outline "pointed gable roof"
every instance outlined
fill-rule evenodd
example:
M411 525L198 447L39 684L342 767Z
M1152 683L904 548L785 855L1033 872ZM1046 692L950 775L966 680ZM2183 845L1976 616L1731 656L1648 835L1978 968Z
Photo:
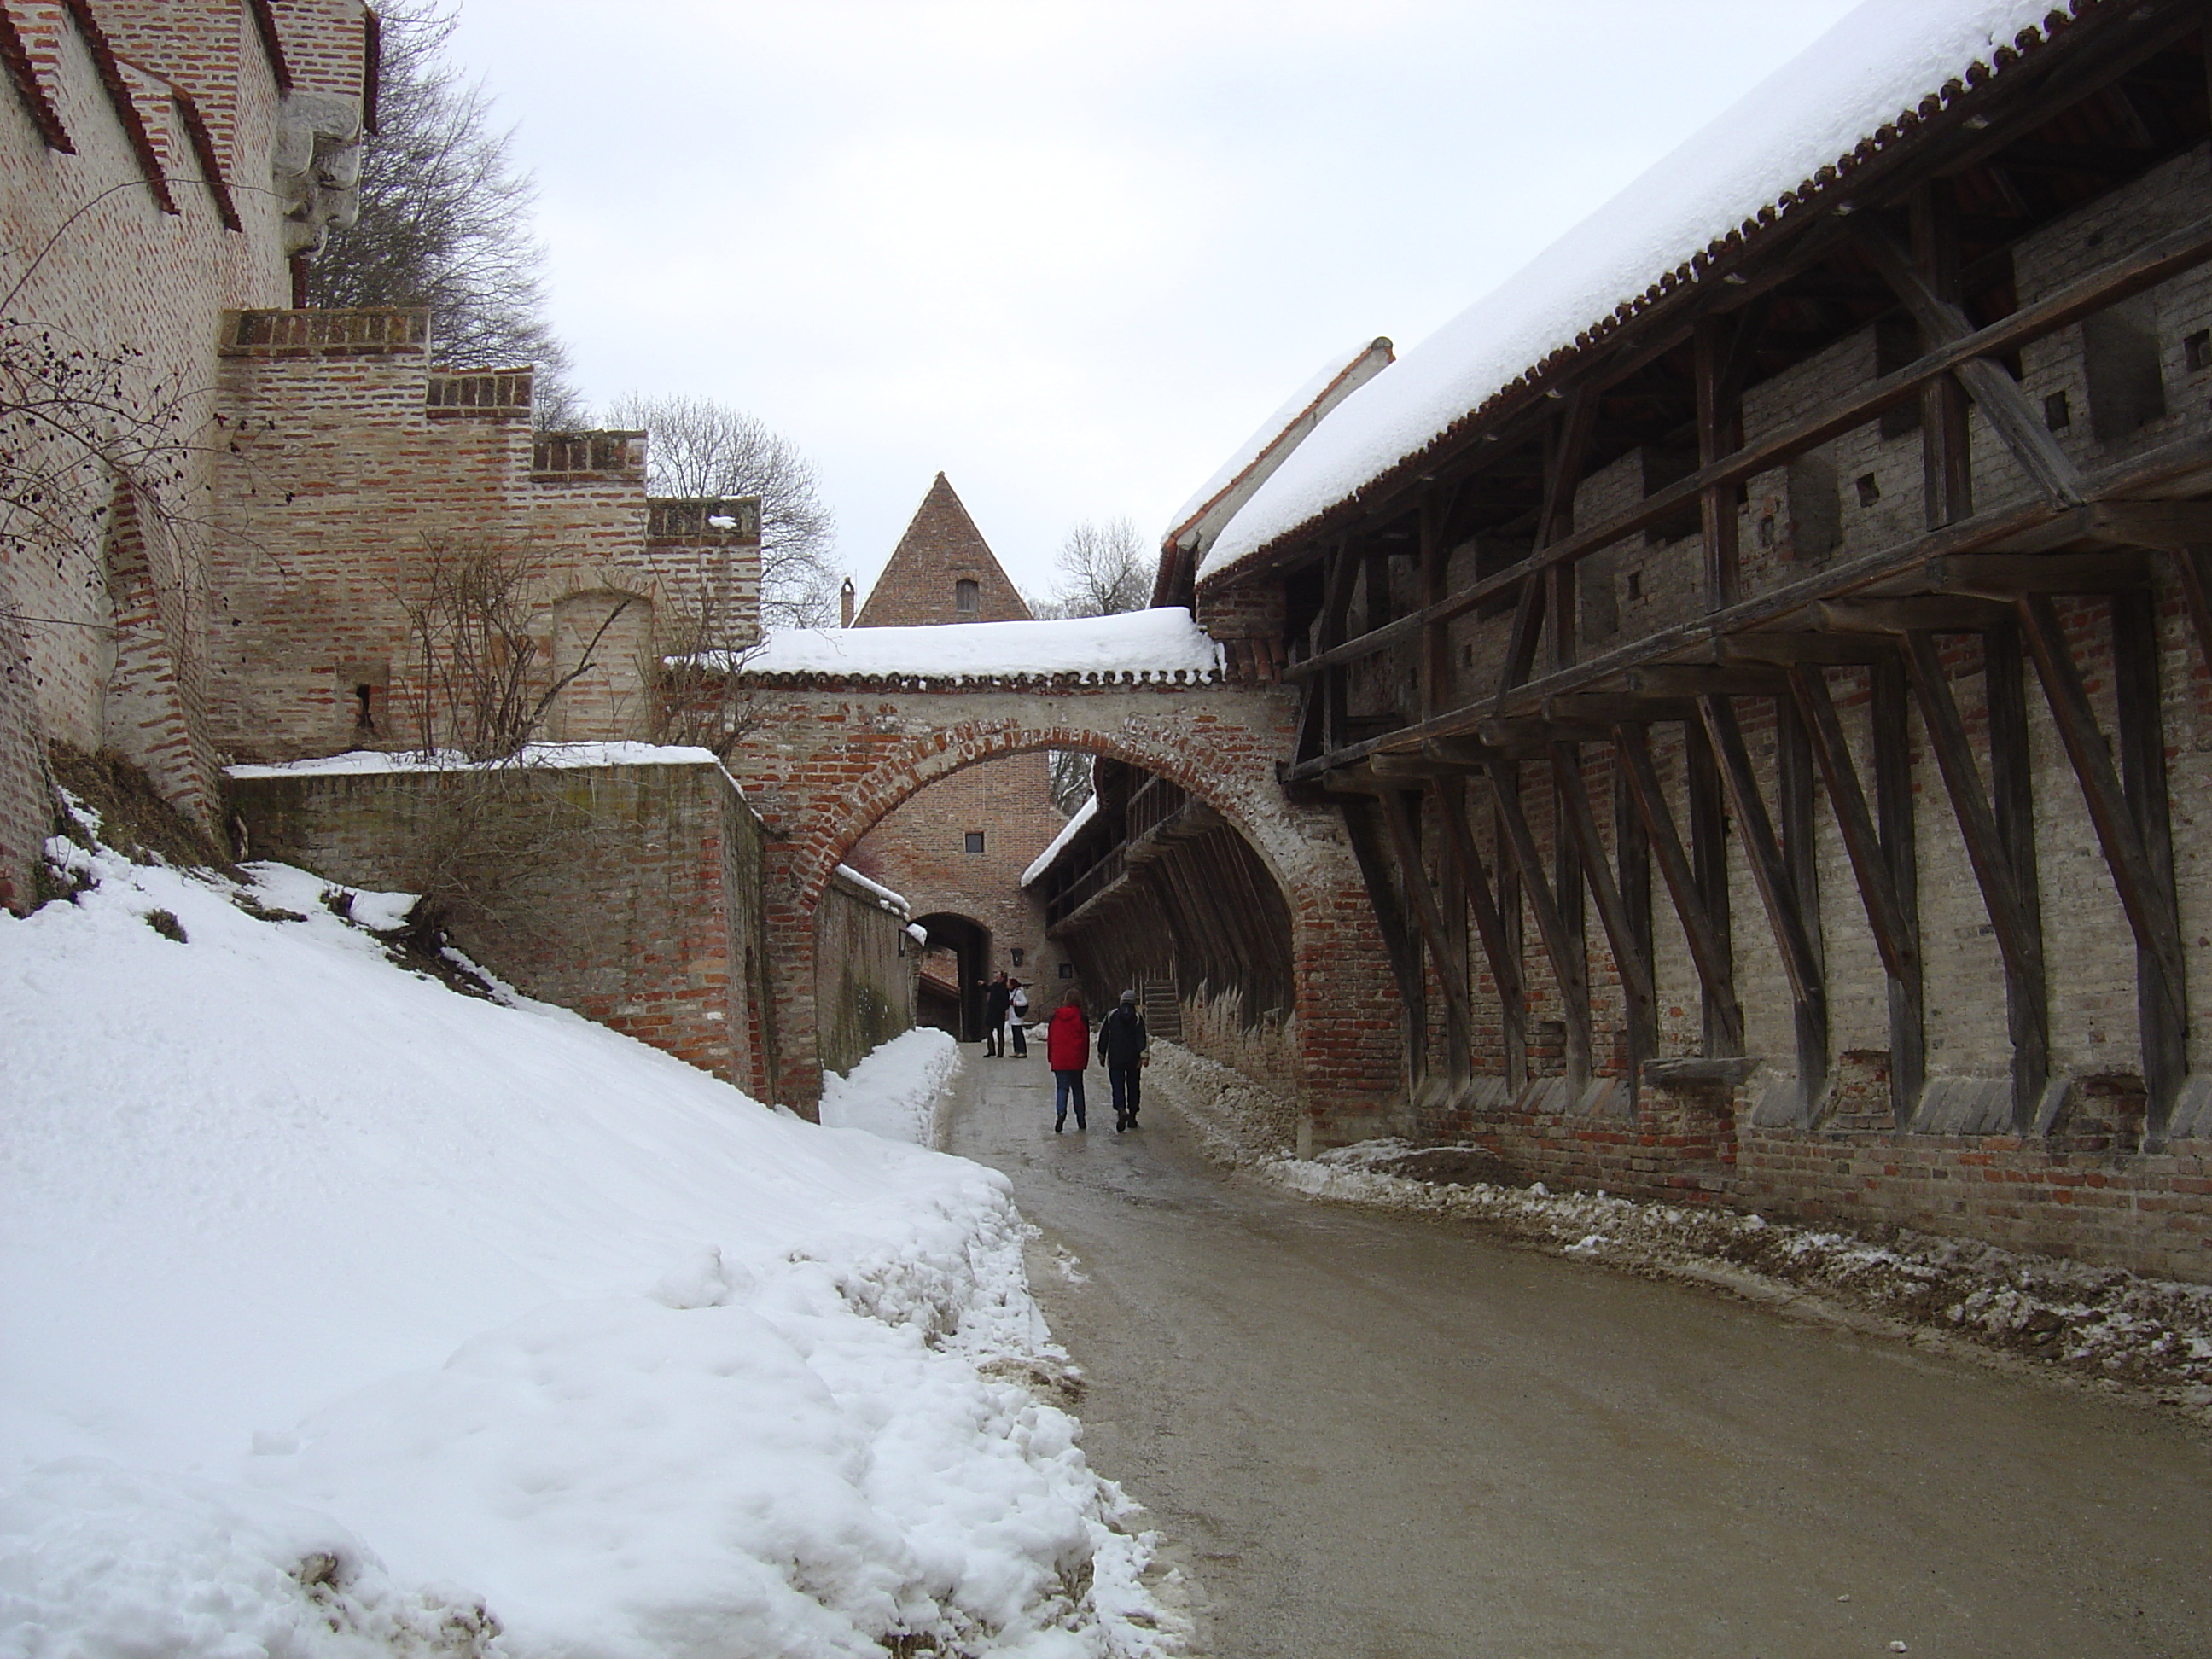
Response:
M856 627L908 626L976 621L1031 620L1032 616L942 471L936 477L853 623ZM964 580L976 582L978 606L972 613L957 609L957 585Z

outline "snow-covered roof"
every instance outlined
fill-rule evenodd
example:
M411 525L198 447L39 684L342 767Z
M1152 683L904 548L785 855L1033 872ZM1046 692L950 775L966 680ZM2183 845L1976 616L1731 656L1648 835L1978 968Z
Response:
M1318 421L1346 391L1378 374L1390 362L1391 342L1379 337L1348 352L1338 352L1327 360L1321 369L1267 418L1175 514L1163 536L1163 544L1176 544L1212 510L1224 505L1239 485L1265 476L1269 463L1279 464L1295 447L1310 422Z
M1867 0L1802 55L1762 83L1502 284L1344 400L1240 509L1208 551L1199 574L1210 579L1301 528L1548 368L1688 283L1765 224L1820 196L1841 198L1852 168L1979 82L2000 58L2040 43L2045 15L2089 9L2088 0Z
M225 769L229 776L243 779L297 775L329 775L499 769L517 763L503 761L472 762L458 750L394 752L357 750L336 755L271 764L236 764ZM709 749L684 745L662 745L626 741L534 744L522 750L518 763L530 768L568 769L623 765L720 765L719 757Z
M1040 878L1078 835L1096 817L1098 808L1097 798L1094 793L1081 805L1058 834L1024 872L1020 884L1026 888Z
M836 866L835 875L863 892L903 921L910 916L910 905L906 897L842 863Z
M1206 680L1218 676L1223 667L1222 648L1196 626L1184 608L1162 608L1104 617L775 632L751 653L707 654L699 662L751 678L831 677L964 681L1046 678L1073 675L1095 681Z

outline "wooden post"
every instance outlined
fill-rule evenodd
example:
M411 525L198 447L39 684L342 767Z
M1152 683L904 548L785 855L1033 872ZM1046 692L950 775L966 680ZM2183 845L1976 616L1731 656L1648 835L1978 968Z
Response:
M1612 799L1619 891L1632 954L1644 965L1652 992L1650 1030L1644 1034L1640 1052L1632 1029L1632 1104L1640 1111L1643 1063L1658 1053L1652 902L1650 853L1648 831L1636 809L1633 786L1629 777L1627 763L1617 742L1611 746L1613 757Z
M1517 866L1508 849L1497 860L1496 889L1506 949L1521 994L1517 1005L1520 1018L1506 1030L1508 1086L1517 1097L1529 1082L1527 1019L1525 914ZM1502 813L1492 805L1492 848L1509 848Z
M1875 810L1883 859L1894 902L1900 938L1909 951L1912 971L1909 977L1893 976L1888 989L1891 1095L1893 1116L1898 1128L1908 1128L1915 1115L1925 1080L1924 958L1921 951L1917 906L1917 825L1905 672L1893 654L1874 665L1872 684L1873 763L1876 794Z
M1370 800L1348 795L1339 803L1351 845L1376 918L1377 927L1398 986L1404 1023L1405 1057L1410 1086L1419 1082L1425 1070L1426 1048L1425 988L1418 944L1407 926L1373 825Z
M1525 1082L1527 1002L1522 966L1518 891L1509 887L1510 859L1500 860L1495 886L1474 839L1466 805L1464 778L1456 774L1440 779L1436 793L1446 830L1446 844L1471 908L1498 994L1510 1087L1517 1091Z
M1551 745L1551 759L1565 830L1572 836L1616 965L1623 993L1625 1023L1632 1081L1638 1076L1643 1061L1656 1053L1656 1001L1648 941L1641 936L1606 855L1583 775L1577 745L1556 742ZM1622 817L1615 812L1617 829Z
M1921 404L1925 523L1931 531L1972 515L1972 482L1966 398L1957 380L1947 375L1928 382L1922 389ZM1938 179L1923 183L1911 196L1912 257L1917 268L1936 298L1955 307L1961 300L1961 262L1954 189L1950 180ZM1923 355L1943 343L1923 327L1918 333Z
M1696 422L1700 468L1711 466L1738 446L1733 441L1735 410L1725 404L1724 367L1729 325L1719 316L1710 314L1698 319L1693 334L1693 359L1696 385ZM1740 596L1740 555L1735 484L1709 486L1699 492L1705 563L1705 608L1711 612L1734 605Z
M1455 1082L1464 1081L1471 1045L1471 1012L1463 956L1455 962L1450 949L1450 933L1425 869L1415 819L1407 808L1405 791L1387 788L1381 796L1383 814L1401 872L1401 884L1410 901L1416 921L1427 941L1431 962L1445 999L1447 1073Z
M1686 782L1691 834L1690 854L1696 888L1704 913L1723 960L1732 963L1732 913L1728 866L1726 817L1721 781L1707 734L1698 724L1684 723ZM1709 985L1704 1001L1705 1050L1708 1058L1741 1054L1744 1036L1740 1004L1723 1009Z
M1577 1091L1588 1083L1591 1068L1591 1028L1586 974L1578 933L1571 931L1556 902L1538 846L1522 811L1517 763L1500 758L1489 763L1493 799L1532 912L1553 968L1565 1014L1569 1079Z
M1793 893L1797 922L1826 987L1825 938L1819 880L1816 836L1817 812L1814 758L1804 722L1791 700L1776 699L1777 799L1782 856ZM1831 1058L1831 1036L1828 1004L1825 988L1817 1006L1800 1004L1796 1036L1808 1121L1813 1121L1825 1096Z
M1717 925L1711 915L1692 855L1686 853L1650 754L1646 731L1642 726L1615 726L1615 747L1626 769L1637 810L1649 834L1650 848L1682 926L1703 987L1705 1013L1705 1048L1708 1058L1736 1055L1742 1052L1742 1019L1733 988L1729 944L1724 921Z

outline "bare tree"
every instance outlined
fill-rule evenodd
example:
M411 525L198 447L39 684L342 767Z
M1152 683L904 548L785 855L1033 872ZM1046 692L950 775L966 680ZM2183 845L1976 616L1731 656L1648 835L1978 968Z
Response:
M1133 522L1125 516L1100 522L1082 520L1068 532L1055 558L1060 580L1053 593L1036 610L1038 615L1064 617L1115 615L1144 608L1149 599L1152 574L1146 547Z
M423 751L457 750L472 761L514 761L538 733L550 705L562 691L599 665L597 654L610 629L633 601L623 597L599 623L569 672L549 678L539 672L539 650L532 627L533 596L543 575L542 567L524 550L500 541L431 540L404 570L398 600L409 624L414 720Z
M814 463L759 418L708 398L631 393L611 404L606 416L614 426L648 430L648 485L659 495L730 499L747 495L759 497L762 544L761 621L768 627L825 627L835 623L840 572L831 563L836 544L835 515L821 500Z
M1048 598L1030 601L1032 611L1041 617L1066 618L1114 615L1144 608L1149 600L1152 576L1146 550L1133 522L1126 515L1102 521L1081 520L1068 532L1055 558L1060 582ZM1072 815L1092 794L1092 756L1085 750L1049 750L1049 789L1054 805Z
M467 82L447 52L458 18L453 0L383 0L377 131L363 143L359 221L350 228L335 228L309 268L308 300L319 307L428 307L440 360L457 368L535 365L538 423L548 428L578 424L581 412L567 380L567 355L545 319L542 273L544 254L530 228L537 187L513 158L512 131L492 126L492 103L481 82Z

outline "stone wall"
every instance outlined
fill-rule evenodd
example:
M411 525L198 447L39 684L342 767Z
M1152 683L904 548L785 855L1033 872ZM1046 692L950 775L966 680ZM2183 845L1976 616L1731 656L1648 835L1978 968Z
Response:
M180 807L204 814L216 784L200 717L206 690L204 507L216 443L207 441L217 317L225 307L283 303L290 290L287 254L342 202L300 202L276 174L288 135L302 136L301 100L319 100L324 128L355 128L368 75L361 0L299 0L276 9L273 40L234 0L8 0L6 18L25 52L5 67L0 124L0 281L15 285L5 348L12 372L60 401L115 406L123 465L83 465L84 445L57 438L21 455L18 465L52 466L37 524L0 538L0 608L19 618L0 639L0 902L26 902L27 865L48 826L42 743L55 736L88 750L111 747L146 769ZM59 362L44 356L40 337L63 343Z
M245 768L231 775L228 793L253 855L291 862L345 884L434 894L459 947L523 993L561 1005L724 1078L764 1102L772 1098L775 1046L761 911L762 827L721 769L709 761L675 758L659 763L582 767L334 773Z
M921 951L907 933L904 910L840 872L835 875L821 897L817 922L817 1005L821 1012L820 1057L823 1071L845 1073L877 1047L915 1026Z

